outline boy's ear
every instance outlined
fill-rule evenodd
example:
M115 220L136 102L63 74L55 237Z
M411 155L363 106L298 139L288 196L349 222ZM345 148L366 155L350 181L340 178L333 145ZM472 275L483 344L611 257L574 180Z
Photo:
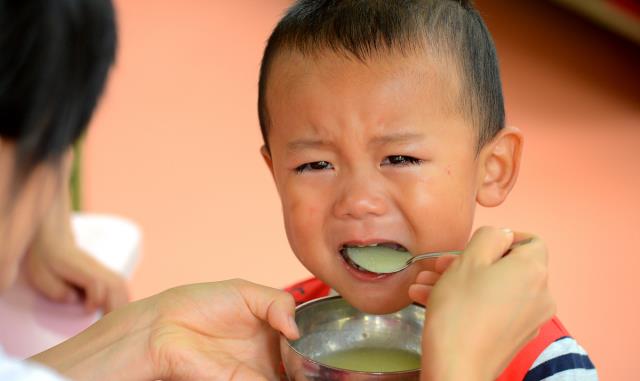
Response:
M511 126L507 126L500 131L493 140L485 145L480 154L480 175L478 191L476 197L477 202L481 205L487 207L492 207L500 205L505 199L515 184L518 174L520 166L521 155L523 144L523 135L519 129Z
M269 151L265 144L260 148L260 152L264 160L272 175L274 177L274 173L272 159Z

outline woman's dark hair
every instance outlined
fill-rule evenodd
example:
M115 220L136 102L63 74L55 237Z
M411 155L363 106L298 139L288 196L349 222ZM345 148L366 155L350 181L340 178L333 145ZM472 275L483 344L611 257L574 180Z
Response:
M104 87L107 75L115 57L117 35L114 10L110 0L0 0L0 139L14 141L17 149L16 172L16 181L27 176L36 165L45 162L56 162L61 156L84 132Z
M375 59L382 53L398 52L407 54L424 51L436 57L446 57L453 66L451 70L457 70L461 78L462 90L458 97L460 111L470 119L476 129L478 149L490 140L504 125L504 105L497 56L492 39L482 19L470 0L298 0L291 6L272 32L264 52L260 74L258 108L261 129L266 149L270 122L266 98L271 67L276 57L283 52L292 51L311 56L316 53L326 50L342 53L363 61Z

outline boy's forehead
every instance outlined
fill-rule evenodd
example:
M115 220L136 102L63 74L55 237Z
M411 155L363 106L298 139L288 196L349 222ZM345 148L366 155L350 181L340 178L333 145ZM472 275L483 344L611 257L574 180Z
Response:
M357 114L380 119L395 119L413 116L460 114L460 81L456 70L423 54L380 53L363 61L347 54L327 51L311 54L304 54L296 52L285 52L278 55L271 66L266 92L266 97L272 128L292 118L309 117L316 120L325 120L337 114Z
M286 91L290 91L300 85L308 84L313 79L324 81L335 79L346 80L350 82L361 81L365 78L368 82L379 83L390 78L411 77L415 84L424 86L428 88L439 86L455 90L459 89L459 76L456 69L442 60L422 53L404 54L392 52L384 53L375 53L363 60L355 57L350 54L325 50L306 54L295 51L287 51L279 53L274 59L270 69L268 91L273 91L274 87Z

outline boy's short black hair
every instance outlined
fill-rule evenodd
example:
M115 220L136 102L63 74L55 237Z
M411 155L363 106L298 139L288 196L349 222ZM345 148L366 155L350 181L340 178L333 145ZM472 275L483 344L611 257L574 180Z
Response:
M58 160L61 156L85 130L104 87L108 72L114 60L116 48L116 31L114 10L110 0L0 0L0 139L14 141L17 148L16 180L23 178L39 163Z
M482 19L470 1L454 0L298 0L286 13L277 25L269 38L263 57L260 73L258 107L261 130L265 145L268 149L269 112L267 108L266 93L271 66L276 56L284 50L295 51L305 55L310 55L326 50L347 54L363 61L374 58L378 53L397 52L404 54L427 50L434 57L449 57L458 69L461 79L462 90L459 96L459 106L477 128L477 138L478 149L494 137L497 132L504 127L504 105L497 56L492 39Z

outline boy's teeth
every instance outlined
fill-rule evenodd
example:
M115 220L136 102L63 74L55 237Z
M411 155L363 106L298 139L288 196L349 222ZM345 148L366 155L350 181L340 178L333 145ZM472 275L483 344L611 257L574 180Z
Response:
M405 248L398 244L388 243L373 243L375 244L361 245L360 244L354 245L347 245L344 247L354 247L358 248L375 247L381 246L391 248L400 251L407 251Z
M403 247L397 244L387 244L371 243L373 244L365 245L348 245L345 247L350 247L348 246L361 248L364 247L376 247L381 246L388 247L393 249L402 251L406 251L407 250Z

